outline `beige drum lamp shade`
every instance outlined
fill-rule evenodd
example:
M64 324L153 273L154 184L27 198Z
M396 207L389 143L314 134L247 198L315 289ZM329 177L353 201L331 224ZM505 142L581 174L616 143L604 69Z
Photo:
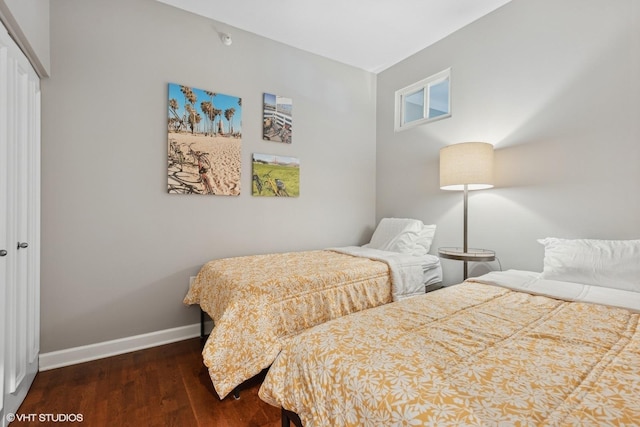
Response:
M466 185L468 190L476 190L485 189L493 187L493 160L494 156L493 149L493 145L485 142L468 142L451 145L440 149L440 188L444 190L464 190Z

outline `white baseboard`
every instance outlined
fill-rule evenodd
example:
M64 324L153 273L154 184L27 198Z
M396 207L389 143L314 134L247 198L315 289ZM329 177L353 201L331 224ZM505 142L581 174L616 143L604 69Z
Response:
M39 371L44 371L108 357L188 339L200 336L200 323L196 324L139 335L72 348L46 353L39 354ZM205 322L205 332L209 332L212 326L211 322Z

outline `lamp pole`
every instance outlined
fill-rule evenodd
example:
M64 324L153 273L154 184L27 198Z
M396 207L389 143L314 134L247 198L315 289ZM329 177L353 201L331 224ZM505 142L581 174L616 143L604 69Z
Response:
M494 254L488 255L489 251L480 253L474 250L472 255L468 243L468 191L473 190L479 190L493 187L493 145L483 142L467 142L447 146L440 149L440 188L444 190L464 190L463 225L463 248L457 247L452 250L442 252L444 258L455 259L464 262L463 272L464 280L468 279L468 262L484 261L495 258Z
M464 194L463 217L463 251L466 256L468 249L468 224L467 226L468 218L467 212L468 200L468 184L464 184ZM463 280L466 280L468 276L468 268L467 261L463 261Z

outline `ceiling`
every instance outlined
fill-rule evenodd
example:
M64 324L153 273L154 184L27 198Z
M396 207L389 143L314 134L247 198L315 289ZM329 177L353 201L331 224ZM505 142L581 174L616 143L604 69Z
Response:
M319 1L301 0L157 0L164 3L297 48L372 72L377 73L397 63L505 4L511 0L323 0Z

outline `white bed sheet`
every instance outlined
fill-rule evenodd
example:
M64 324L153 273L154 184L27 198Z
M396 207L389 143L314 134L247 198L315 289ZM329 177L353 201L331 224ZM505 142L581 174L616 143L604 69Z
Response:
M425 286L431 285L437 283L441 283L443 279L442 269L439 258L435 256L431 255L425 255L425 263L423 266L423 282Z
M496 271L468 280L505 287L512 289L566 300L601 304L628 309L640 313L640 293L613 288L570 282L542 279L541 273L519 270L508 270L502 272Z
M363 257L384 262L388 264L391 272L392 280L392 290L393 302L406 298L420 295L425 293L425 286L442 281L442 271L439 258L429 254L418 256L407 254L380 250L362 246L349 246L345 247L330 248L330 250L355 256Z

